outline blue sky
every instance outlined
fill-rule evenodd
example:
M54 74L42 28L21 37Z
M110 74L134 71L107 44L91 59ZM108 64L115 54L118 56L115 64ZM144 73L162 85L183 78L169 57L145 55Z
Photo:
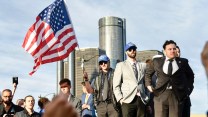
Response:
M182 57L188 58L191 66L195 74L195 84L194 82L195 89L191 95L192 105L192 113L205 113L208 106L207 82L205 72L201 63L200 54L204 45L207 40L208 33L208 13L207 0L156 0L133 0L129 1L125 0L112 0L114 1L106 0L66 0L66 1L79 44L79 48L90 47L98 47L99 43L98 20L105 16L115 16L126 19L127 37L127 42L132 42L136 44L139 50L147 50L151 49L162 50L162 46L165 40L175 40L181 49ZM32 69L34 63L32 57L24 51L24 50L21 46L25 35L30 26L34 23L37 15L48 5L54 1L52 0L20 0L16 1L10 0L0 1L0 33L1 37L0 48L0 59L1 63L0 68L0 90L7 88L12 88L12 76L18 76L20 84L19 85L14 98L14 101L19 98L23 98L27 95L30 94L37 98L40 95L44 96L49 93L56 93L56 63L52 63L41 66L35 74L31 78L28 74Z

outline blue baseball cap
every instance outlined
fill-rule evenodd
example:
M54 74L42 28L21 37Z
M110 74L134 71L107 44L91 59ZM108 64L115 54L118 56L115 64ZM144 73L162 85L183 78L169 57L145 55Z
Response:
M110 60L106 55L102 55L98 58L98 62L104 61L108 62Z
M134 47L137 49L136 45L130 42L127 44L126 43L125 50L126 52L129 48Z

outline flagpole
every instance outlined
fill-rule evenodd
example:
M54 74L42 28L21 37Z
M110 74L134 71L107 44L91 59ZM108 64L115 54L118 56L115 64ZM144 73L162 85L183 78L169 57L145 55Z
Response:
M69 79L71 80L71 87L72 87L70 92L71 92L74 96L76 92L75 91L75 69L74 71L75 65L75 50L73 50L70 54L68 58L68 63L69 67L68 71L69 75ZM63 0L64 2L64 4L66 8L68 16L71 22L72 28L73 26L73 24L71 18L69 14L68 8L66 4L66 2L67 1ZM75 38L77 42L77 47L79 48L78 42L76 36ZM74 35L76 35L75 30L74 31Z
M66 8L68 15L69 18L71 22L71 24L73 28L74 29L72 21L69 13L68 8L66 4L65 0L63 0L64 2L64 4ZM79 49L78 39L77 41L75 30L74 31L75 38L77 42L77 46Z

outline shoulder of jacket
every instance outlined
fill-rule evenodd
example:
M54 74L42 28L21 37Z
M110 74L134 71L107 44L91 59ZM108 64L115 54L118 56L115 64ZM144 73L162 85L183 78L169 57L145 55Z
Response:
M184 61L188 61L188 59L184 58L178 58L179 60Z
M129 62L126 60L118 63L117 64L117 65L121 66L124 65L125 65Z
M74 100L78 102L82 101L80 100L82 99L78 99L80 98L74 96Z

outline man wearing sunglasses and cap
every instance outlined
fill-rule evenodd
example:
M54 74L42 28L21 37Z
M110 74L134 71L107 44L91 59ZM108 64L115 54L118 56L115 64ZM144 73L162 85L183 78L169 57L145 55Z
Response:
M98 59L100 69L99 74L99 75L92 80L91 87L93 90L94 98L94 102L97 112L98 117L117 117L119 116L118 111L114 104L115 100L114 102L113 85L112 87L113 81L113 77L114 71L111 67L110 69L110 59L105 55L101 55ZM86 74L84 76L85 80L89 79L88 78ZM87 83L86 81L84 82Z
M136 49L137 49L136 45L130 42L131 43L126 44L125 49L127 57L127 60L124 61L117 64L114 74L113 83L113 88L115 96L117 101L121 103L122 113L123 116L126 117L144 117L145 111L145 105L149 99L149 97L145 94L144 79L144 75L146 67L146 65L145 63L141 63L136 60Z

